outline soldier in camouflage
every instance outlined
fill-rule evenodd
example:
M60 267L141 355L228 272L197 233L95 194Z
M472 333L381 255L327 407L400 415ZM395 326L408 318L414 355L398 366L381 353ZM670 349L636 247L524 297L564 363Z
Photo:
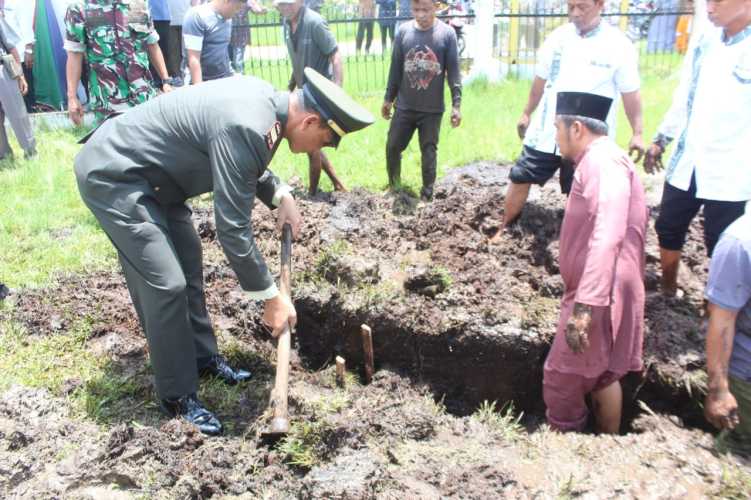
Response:
M140 104L156 96L149 67L149 59L163 81L163 91L170 92L172 88L162 53L158 45L159 37L156 32L145 0L78 0L69 6L65 17L66 31L65 49L68 53L66 72L67 78L69 117L77 125L82 124L83 110L76 93L81 77L84 55L90 66L88 85L92 109L98 122L114 113Z

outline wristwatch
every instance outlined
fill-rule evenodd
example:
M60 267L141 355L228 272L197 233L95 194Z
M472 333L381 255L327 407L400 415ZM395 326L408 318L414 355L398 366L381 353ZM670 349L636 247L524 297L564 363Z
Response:
M175 78L171 77L163 80L162 81L162 87L166 84L171 86L175 86Z
M673 138L667 136L659 132L653 139L653 144L658 146L664 151L667 149L668 145L672 142Z

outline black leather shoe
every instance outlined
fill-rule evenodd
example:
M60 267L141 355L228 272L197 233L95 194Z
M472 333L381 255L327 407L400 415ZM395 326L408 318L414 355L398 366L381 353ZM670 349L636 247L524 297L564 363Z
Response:
M165 399L161 400L161 405L163 410L172 417L180 417L193 424L203 433L209 435L219 435L222 431L222 425L212 412L206 409L198 399L196 394L193 393L174 400Z
M229 385L234 385L240 382L243 382L251 378L251 373L245 370L232 368L224 357L220 355L216 355L204 360L199 360L199 375L212 375L220 379Z

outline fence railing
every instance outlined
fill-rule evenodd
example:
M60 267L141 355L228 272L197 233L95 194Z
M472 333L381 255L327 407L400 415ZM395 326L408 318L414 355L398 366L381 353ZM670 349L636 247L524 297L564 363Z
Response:
M409 21L410 17L360 17L349 5L325 7L322 12L337 40L344 63L344 86L350 91L358 93L379 93L385 89L390 63L393 30L402 22ZM641 71L659 76L668 75L679 66L687 46L693 17L692 12L682 11L661 12L646 10L603 13L604 21L621 28L634 43L639 53ZM539 50L548 34L568 20L565 10L527 10L518 8L518 0L513 0L510 5L517 8L499 8L494 15L493 54L500 62L502 76L513 78L529 78L533 76ZM278 88L286 88L291 74L291 66L278 13L274 11L262 16L253 16L250 23L244 26L250 29L250 42L246 50L245 72L272 82ZM463 69L468 69L472 64L477 42L475 35L476 16L472 11L439 17L459 28L464 46L461 54Z

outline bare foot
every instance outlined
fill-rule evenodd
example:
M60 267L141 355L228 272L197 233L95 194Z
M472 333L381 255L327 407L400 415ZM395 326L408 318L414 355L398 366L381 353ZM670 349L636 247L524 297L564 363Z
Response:
M348 192L348 191L343 184L339 183L338 183L334 185L334 190L338 192Z

